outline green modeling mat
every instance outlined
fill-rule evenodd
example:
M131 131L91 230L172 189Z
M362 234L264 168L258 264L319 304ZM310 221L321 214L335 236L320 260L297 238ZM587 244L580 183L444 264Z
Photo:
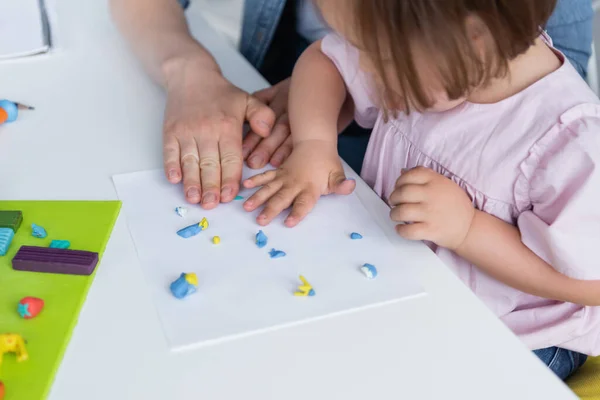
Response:
M13 353L6 354L0 367L0 380L4 382L6 393L5 400L41 400L47 397L57 370L61 362L94 276L79 276L17 271L12 269L11 260L21 245L48 246L53 239L71 241L71 249L97 252L101 256L107 243L122 204L117 201L98 202L92 201L0 201L0 210L21 210L23 214L23 223L18 231L6 256L0 256L0 333L18 333L27 341L28 361L17 363ZM20 299L28 296L42 298L45 302L44 309L36 318L28 320L21 319L17 312L17 305ZM44 227L49 235L41 240L31 236L31 223ZM102 266L100 262L96 270Z

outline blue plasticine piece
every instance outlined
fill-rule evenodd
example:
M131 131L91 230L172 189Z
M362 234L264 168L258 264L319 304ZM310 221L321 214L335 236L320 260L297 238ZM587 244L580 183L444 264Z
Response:
M17 105L13 102L5 99L1 99L3 100L0 100L0 108L2 108L7 112L8 118L6 121L8 123L13 122L17 119L18 115L18 109Z
M175 212L181 217L185 217L187 214L187 208L178 206L180 207L178 207L175 208Z
M374 265L366 263L360 268L364 275L369 279L374 279L377 277L378 273L376 268Z
M273 248L273 249L270 250L269 254L272 259L285 257L286 255L287 254L283 251L277 250Z
M354 232L352 233L351 233L350 237L352 240L356 240L361 239L364 237L361 234Z
M313 296L316 294L314 290L315 289L310 289L309 293L308 291L308 296L312 297Z
M70 246L70 242L67 240L52 240L49 246L49 248L66 249L68 249Z
M186 279L186 274L182 273L178 279L171 283L170 290L174 297L179 298L177 299L182 299L196 292L197 290L196 286L190 283Z
M45 229L42 227L33 223L32 224L32 236L36 237L37 238L45 238L47 237L47 233Z
M201 232L202 232L203 228L197 223L192 225L191 225L182 229L177 232L177 236L178 235L183 238L189 238L195 236Z
M4 256L7 252L14 237L14 231L10 228L0 228L0 256Z
M233 199L236 200L243 200L244 198L243 196L239 195L238 195Z
M29 308L29 304L23 304L19 303L18 306L18 314L22 317L20 318L31 317L31 314L28 309Z
M262 248L266 246L268 241L268 238L261 229L260 229L256 235L256 239L255 239L257 247L260 248Z

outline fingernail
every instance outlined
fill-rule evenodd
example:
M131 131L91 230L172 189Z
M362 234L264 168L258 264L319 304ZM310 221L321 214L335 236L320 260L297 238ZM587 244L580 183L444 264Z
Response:
M258 120L258 125L266 129L270 129L271 127L267 122L260 120L259 122Z
M267 218L265 214L260 214L258 217L259 220L265 220Z
M203 197L202 202L204 204L210 204L216 202L216 198L215 194L212 193L208 193Z
M188 198L194 198L199 197L200 193L198 189L196 188L190 188L187 193Z
M174 179L178 177L177 171L175 170L170 170L168 174L168 179Z
M221 192L221 196L227 198L225 197L229 197L232 193L232 189L229 187L224 187Z
M243 159L247 158L250 152L250 148L248 147L242 147Z
M250 165L257 166L262 165L264 162L262 157L257 155L250 158L248 162L249 162Z
M271 163L272 165L279 164L281 164L283 160L282 161L282 157L278 156L274 156L273 158L272 156Z

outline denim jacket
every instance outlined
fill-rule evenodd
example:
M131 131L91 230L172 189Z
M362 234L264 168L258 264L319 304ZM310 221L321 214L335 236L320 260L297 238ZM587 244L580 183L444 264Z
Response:
M280 17L285 5L286 0L245 0L242 34L240 45L240 51L251 64L256 68L260 67L275 33ZM185 9L189 6L190 0L177 0Z

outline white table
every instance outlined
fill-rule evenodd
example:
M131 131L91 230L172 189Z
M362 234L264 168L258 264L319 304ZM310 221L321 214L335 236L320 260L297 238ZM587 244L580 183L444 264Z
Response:
M126 226L124 215L120 216L54 385L50 400L163 399L383 399L559 399L574 398L568 389L548 371L423 245L399 242L429 295L397 304L333 318L189 352L170 354ZM161 167L161 129L164 94L149 81L127 50L110 21L106 0L56 0L59 51L48 57L0 64L0 96L33 104L37 110L0 129L0 197L4 199L116 199L110 176L114 174ZM263 87L266 82L232 49L227 47L220 38L196 19L193 33L215 53L227 75L238 85L250 91ZM388 209L361 181L357 191L386 220Z

